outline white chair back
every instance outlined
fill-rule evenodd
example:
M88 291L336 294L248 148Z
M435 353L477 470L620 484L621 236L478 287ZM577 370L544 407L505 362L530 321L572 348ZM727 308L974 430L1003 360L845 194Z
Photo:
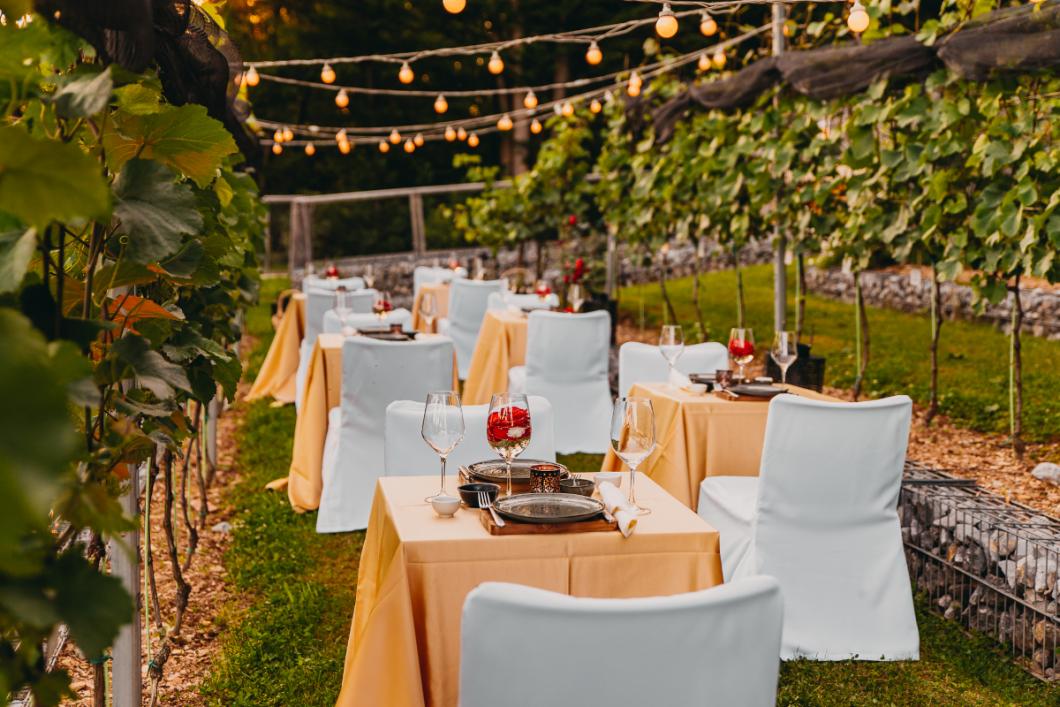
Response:
M636 383L666 382L668 377L668 366L658 347L638 342L626 342L619 348L619 395L626 396L631 386ZM728 352L726 347L718 342L707 342L686 346L675 366L676 370L687 375L693 373L712 373L719 369L728 368Z
M543 298L536 294L523 294L503 293L503 299L506 304L523 310L550 309L559 306L559 299L558 295L551 293Z
M491 292L487 299L487 309L490 311L507 311L508 307L503 295L501 292Z
M322 491L317 522L317 532L339 532L366 528L376 480L384 471L384 432L386 407L396 399L425 399L428 392L451 389L453 384L453 348L450 339L435 336L409 342L388 342L365 337L350 337L343 341L341 410L337 442L331 442L335 435L330 423L328 436L332 451L325 450Z
M514 584L485 583L472 590L465 601L461 627L460 707L485 707L517 704L527 707L573 707L581 705L605 705L612 707L727 705L746 707L770 707L775 703L782 610L781 591L775 579L764 575L690 594L632 599L579 598Z
M503 284L500 280L482 281L463 279L454 279L451 284L448 308L448 328L445 333L452 338L456 350L460 379L465 380L487 307L489 294L501 292Z
M340 286L344 286L351 291L365 289L365 281L360 277L354 276L346 278L327 278L316 275L306 275L302 281L302 290L307 293L312 289L335 290Z
M381 319L373 313L355 313L348 316L348 325L356 329L377 329L388 327L392 324L401 324L404 331L409 332L413 331L412 326L412 316L410 310L403 308L397 308L388 313ZM334 309L330 309L325 313L323 328L324 333L341 333L342 325L338 316Z
M609 384L610 316L605 310L581 314L536 311L529 314L528 319L525 390L527 394L544 396L552 403L556 417L556 448L558 453L605 453L608 447L612 402Z
M385 450L386 475L421 475L431 473L439 466L438 455L421 439L421 426L426 403L407 400L392 402L386 409ZM465 430L464 439L449 456L447 469L455 474L459 466L499 458L486 440L486 427L489 405L463 406ZM519 458L555 462L554 424L552 407L546 399L538 396L529 396L532 432L530 444Z
M324 321L325 313L335 307L336 290L312 289L306 291L306 316L304 337L309 343L311 348L318 335L324 331ZM352 312L371 314L376 291L369 289L363 289L358 291L347 293L347 302Z
M907 447L912 405L907 395L860 403L831 403L788 395L775 397L770 403L760 470L756 511L752 525L752 566L735 574L766 574L776 577L784 591L785 609L782 658L805 657L820 660L843 660L855 657L865 660L917 658L919 643L909 579L896 509Z
M413 271L414 289L414 296L418 293L423 284L439 282L449 282L454 279L467 277L467 269L460 267L454 269L446 267L416 266Z

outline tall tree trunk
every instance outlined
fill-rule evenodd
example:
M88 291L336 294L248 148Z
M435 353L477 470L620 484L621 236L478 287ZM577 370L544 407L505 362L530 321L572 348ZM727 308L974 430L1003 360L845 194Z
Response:
M805 270L805 262L803 254L799 253L796 257L796 289L795 334L796 342L801 342L805 318L806 291Z
M697 239L695 247L695 251L693 263L694 275L692 287L692 297L696 315L698 332L697 340L700 342L708 341L710 333L703 314L703 310L701 304L701 285L702 261L700 249L700 243Z
M1021 330L1023 318L1023 313L1020 289L1020 275L1016 274L1014 284L1009 288L1013 294L1010 358L1010 425L1013 448L1018 459L1022 460L1026 448L1022 437L1022 419L1023 401L1022 378L1021 339Z
M861 272L857 270L854 274L855 284L856 334L856 347L857 373L853 389L855 402L859 397L862 391L865 375L870 358L868 322L861 283Z
M668 265L666 261L665 255L660 253L659 258L659 281L661 294L666 308L666 312L669 319L663 323L673 324L678 324L677 316L666 287Z
M745 327L745 312L744 291L742 273L736 248L734 244L731 249L732 260L736 276L737 312L737 326L741 328Z
M931 344L930 348L931 362L929 406L924 419L925 425L930 425L934 417L938 414L939 408L938 381L938 352L941 329L943 322L941 303L941 288L936 263L932 262L931 304L930 308L931 320Z

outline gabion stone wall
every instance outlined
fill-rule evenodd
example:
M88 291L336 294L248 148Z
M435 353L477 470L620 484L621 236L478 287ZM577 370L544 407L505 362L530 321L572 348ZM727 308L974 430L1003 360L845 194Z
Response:
M911 462L907 463L899 505L899 514L910 574L916 591L928 597L933 610L969 629L980 631L1000 642L1018 663L1040 678L1052 681L1057 677L1060 642L1060 585L1057 580L1060 561L1060 521L1054 518L981 489L974 483Z

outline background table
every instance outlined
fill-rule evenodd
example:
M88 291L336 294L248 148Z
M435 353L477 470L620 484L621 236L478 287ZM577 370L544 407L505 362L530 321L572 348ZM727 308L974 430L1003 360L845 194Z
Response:
M280 403L293 403L296 389L295 378L298 367L300 346L305 333L305 293L295 291L282 313L272 342L254 383L247 396L248 400L271 396Z
M666 383L647 383L632 385L628 396L646 397L652 400L656 419L657 450L638 469L692 510L697 508L700 484L706 476L725 475L758 476L768 410L768 400L748 399L735 400L711 394L693 394ZM609 449L601 470L627 470L626 465ZM805 389L787 386L800 395L823 400L835 400L828 396Z
M424 283L415 296L412 309L412 326L415 331L430 333L437 333L437 321L448 316L449 289L449 283ZM421 299L427 294L433 295L435 302L434 324L429 327L420 314Z
M525 364L528 325L526 315L520 312L490 310L486 312L469 367L461 401L467 405L489 404L493 393L508 392L508 372L510 368Z
M638 500L654 512L641 518L635 533L627 540L618 532L544 535L490 536L473 510L461 509L453 519L439 519L422 499L438 489L436 475L417 477L384 477L379 480L360 561L355 608L338 705L386 705L392 707L457 706L461 613L465 596L482 582L502 580L577 596L622 598L667 595L700 590L722 583L717 531L646 478L638 487Z

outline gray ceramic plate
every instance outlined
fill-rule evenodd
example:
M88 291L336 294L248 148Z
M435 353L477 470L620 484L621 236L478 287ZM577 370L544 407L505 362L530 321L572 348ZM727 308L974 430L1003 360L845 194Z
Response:
M504 460L497 459L478 462L468 466L473 481L482 481L501 484L502 488L506 481L506 470ZM512 482L519 484L530 484L530 467L539 464L549 464L554 463L538 460L517 458L512 464ZM561 478L569 477L569 470L561 464L557 464L561 469Z
M750 384L738 384L729 387L729 390L738 395L743 396L767 398L771 398L782 393L786 392L784 388L767 384L754 383Z
M507 519L518 522L533 523L568 523L592 519L604 511L603 503L595 499L567 493L549 494L530 493L498 498L493 505L497 512Z

